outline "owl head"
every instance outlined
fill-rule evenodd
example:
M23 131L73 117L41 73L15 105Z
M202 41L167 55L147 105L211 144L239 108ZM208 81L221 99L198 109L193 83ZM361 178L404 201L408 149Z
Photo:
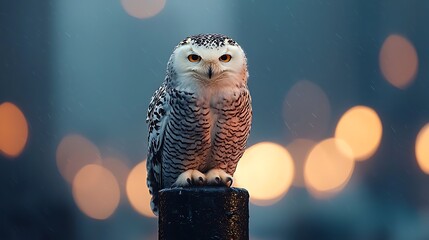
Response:
M246 55L237 42L224 35L218 34L200 34L186 38L178 44L170 58L169 65L170 71L174 71L175 78L178 82L183 84L197 82L207 85L219 83L242 84L246 84L248 76Z

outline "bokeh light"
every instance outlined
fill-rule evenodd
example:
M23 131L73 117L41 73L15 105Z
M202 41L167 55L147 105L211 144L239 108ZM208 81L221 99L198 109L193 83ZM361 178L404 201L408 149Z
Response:
M234 177L236 186L246 188L249 192L251 202L257 205L269 205L274 203L283 197L288 190L292 182L294 174L294 167L292 159L288 151L283 147L275 143L267 142L262 142L252 146L246 150L243 156L239 162Z
M382 135L382 123L377 113L371 108L364 106L355 106L344 113L340 119L335 130L335 137L344 140L352 149L355 160L365 160L372 156L377 149L381 141Z
M352 150L350 148L344 141L334 138L329 138L319 143L312 149L304 166L304 176L305 182L310 193L317 197L327 197L340 190L345 186L353 173L355 162L353 158Z
M101 164L101 158L99 149L90 141L84 137L78 134L70 134L63 138L59 144L57 148L56 155L57 166L61 174L65 180L71 183L77 172L84 166L90 164Z
M126 12L130 15L137 18L143 19L152 17L156 15L160 12L161 12L165 5L166 1L164 0L121 0L122 5Z
M287 145L287 147L286 147L290 154L292 158L294 163L295 171L293 183L294 186L301 187L305 187L304 174L303 176L304 170L304 166L307 159L309 153L313 147L316 143L317 142L307 139L295 139L294 141Z
M127 178L130 171L130 169L128 166L128 161L124 158L120 158L116 156L106 156L108 157L103 157L102 162L102 166L111 171L112 173L116 178L121 188L125 189L126 183Z
M418 58L417 53L412 43L402 36L396 34L392 34L385 40L381 48L379 56L380 68L382 73L386 80L394 86L398 88L403 89L407 87L414 79L416 75L418 68Z
M417 136L415 147L415 151L416 157L418 164L424 173L429 174L429 124L426 124L420 131Z
M283 108L284 108L283 115L285 123L292 136L299 138L319 139L326 133L330 118L330 113L331 113L329 100L323 90L315 84L307 80L303 80L296 83L289 91L284 101Z
M153 213L150 207L150 201L151 197L149 193L149 190L146 184L147 173L146 166L146 160L145 160L135 166L131 171L127 179L126 188L127 195L130 202L132 206L136 211L145 216L150 217L157 217Z
M72 185L73 197L80 210L90 217L96 219L105 219L112 215L119 203L120 199L120 192L118 182L112 173L102 166L95 164L90 164L79 170L74 179Z
M20 109L14 104L9 102L6 102L0 105L0 153L7 157L16 157L20 155L24 148L27 142L28 136L28 124L26 119L24 115Z

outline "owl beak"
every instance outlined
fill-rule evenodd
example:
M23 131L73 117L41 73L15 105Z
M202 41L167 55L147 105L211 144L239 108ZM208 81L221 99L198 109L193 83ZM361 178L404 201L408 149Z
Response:
M213 74L212 66L210 66L208 72L208 76L210 80Z

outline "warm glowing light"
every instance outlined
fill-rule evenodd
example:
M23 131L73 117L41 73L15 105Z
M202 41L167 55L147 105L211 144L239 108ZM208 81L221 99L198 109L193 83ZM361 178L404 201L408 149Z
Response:
M125 188L126 184L126 181L130 170L127 164L128 163L125 159L121 159L117 157L109 156L103 158L102 163L103 166L112 172L112 173L116 178L117 179L120 186Z
M105 219L112 215L119 203L120 197L120 192L118 183L113 175L110 171L99 165L95 164L90 164L79 170L74 179L72 185L73 197L80 210L90 217L96 219Z
M418 58L417 53L412 43L408 41L405 37L399 35L393 34L388 37L384 42L380 51L379 59L380 63L380 67L383 75L389 83L398 88L403 89L409 85L414 79L416 75L418 67Z
M423 172L424 172L429 175L429 124L426 124L420 131L418 134L416 141L415 150L416 158L419 165Z
M285 148L277 144L269 142L262 142L257 144L256 144L246 150L237 167L237 169L234 175L236 185L245 188L249 191L251 202L257 205L269 205L281 199L286 193L292 182L294 174L294 166L291 156Z
M131 171L128 177L126 185L126 190L128 198L132 206L136 211L145 216L150 217L155 217L150 207L150 201L151 197L149 193L149 190L146 184L147 173L146 166L146 160L145 160L134 167Z
M20 155L24 148L26 144L28 137L28 126L27 121L24 115L20 109L14 104L9 102L6 102L0 105L0 153L7 157L16 157Z
M295 140L288 145L287 144L287 149L291 155L294 162L295 170L293 185L299 187L303 187L305 186L304 175L303 176L305 162L307 159L308 155L312 148L316 143L314 141L306 139L295 139Z
M126 12L130 15L137 18L143 19L152 17L158 14L164 8L166 1L164 0L121 0L122 5Z
M346 185L352 174L354 169L354 163L352 151L349 146L342 140L334 138L330 138L319 143L312 149L304 166L304 177L306 185L312 194L317 197L326 197L342 189Z
M94 163L101 164L101 160L100 153L98 149L94 144L84 137L80 135L76 134L72 134L63 138L57 148L56 157L57 162L57 166L62 176L70 183L71 183L76 174L83 166Z
M304 80L296 83L289 91L285 99L283 106L284 106L284 110L283 114L285 123L292 136L302 138L319 139L326 133L330 118L330 103L324 91L317 85L309 81Z
M335 133L335 137L344 140L352 149L355 160L365 160L372 156L379 146L382 136L382 123L377 113L371 108L364 106L355 106L347 111L338 122Z

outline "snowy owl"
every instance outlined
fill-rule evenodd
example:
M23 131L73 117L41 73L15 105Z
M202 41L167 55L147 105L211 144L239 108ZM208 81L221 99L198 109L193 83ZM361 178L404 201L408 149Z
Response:
M158 215L158 191L165 188L201 185L222 185L230 187L233 181L233 176L239 160L243 154L250 131L252 114L251 99L247 85L248 74L246 57L244 52L237 42L224 35L218 34L200 34L186 38L177 45L168 61L166 75L164 82L154 94L148 108L147 119L149 134L148 138L147 179L147 185L152 196L151 207L154 213Z

